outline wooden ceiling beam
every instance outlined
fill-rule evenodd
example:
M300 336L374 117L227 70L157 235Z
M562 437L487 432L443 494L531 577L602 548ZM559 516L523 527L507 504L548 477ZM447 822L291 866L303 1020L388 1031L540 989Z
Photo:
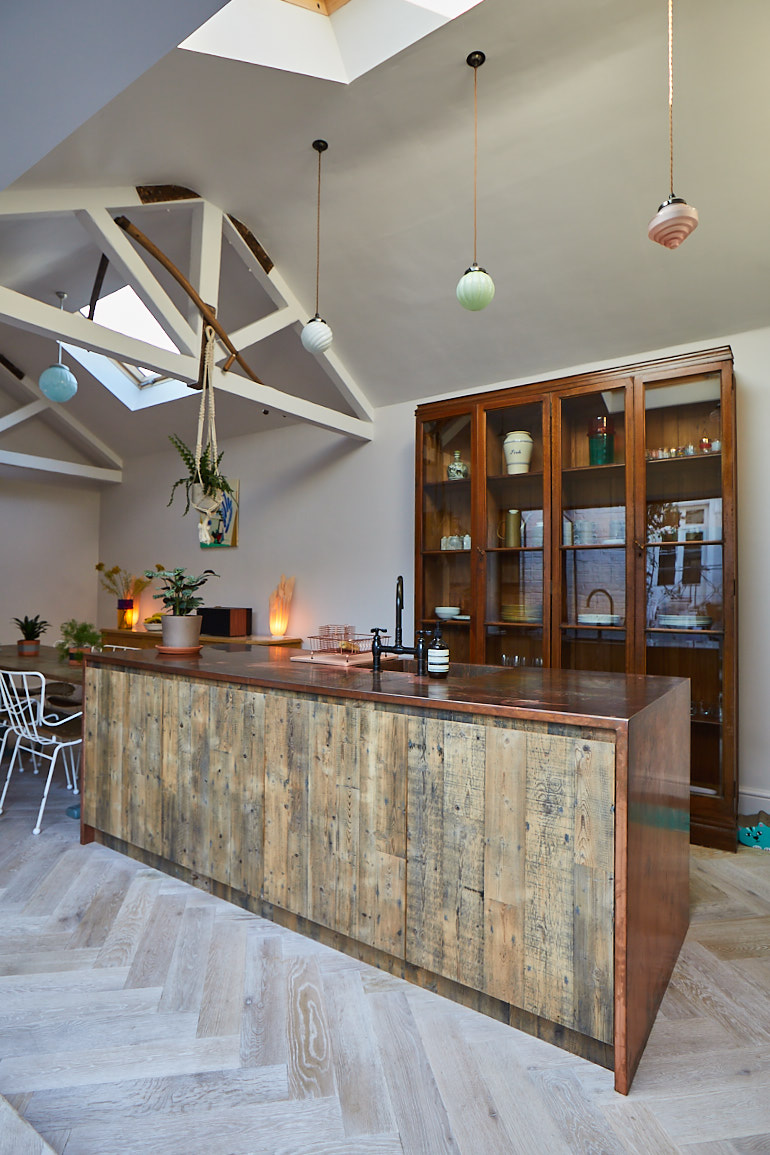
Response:
M108 255L113 265L132 287L151 314L176 344L182 354L193 354L197 352L198 336L166 292L106 209L96 210L76 211L76 217L97 247Z
M330 16L339 9L349 2L349 0L285 0L283 1L308 10L315 11L326 16Z

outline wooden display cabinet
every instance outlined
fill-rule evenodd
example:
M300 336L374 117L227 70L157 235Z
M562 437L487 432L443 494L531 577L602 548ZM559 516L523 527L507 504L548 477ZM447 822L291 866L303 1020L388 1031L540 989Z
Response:
M524 668L541 665L575 670L676 675L691 681L691 837L700 844L735 849L737 824L737 677L735 399L731 351L728 347L428 404L417 409L416 468L416 626L434 627L436 606L458 606L459 614L441 626L453 660ZM508 473L503 441L510 431L526 431L533 441L527 472Z

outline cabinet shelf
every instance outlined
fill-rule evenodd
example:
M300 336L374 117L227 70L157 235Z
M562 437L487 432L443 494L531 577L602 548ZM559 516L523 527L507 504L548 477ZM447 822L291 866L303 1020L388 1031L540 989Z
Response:
M423 485L424 491L429 492L443 491L445 489L460 492L464 489L470 493L471 483L471 478L449 480L425 481Z
M626 548L626 542L616 541L618 542L606 542L578 544L562 544L559 548L565 552L589 550L618 550Z
M573 630L582 632L589 631L603 632L607 631L619 633L626 633L626 625L611 625L583 623L575 623L567 622L561 624L561 630Z
M666 634L685 634L699 636L723 636L724 632L723 629L711 629L676 627L646 626L646 633Z
M588 465L568 466L562 467L562 475L569 475L571 480L584 476L588 477L600 474L606 476L613 472L619 474L626 470L625 462L614 462L602 465Z
M669 548L676 547L693 547L698 548L702 546L715 546L720 547L724 546L724 538L710 538L708 539L659 541L661 540L648 540L645 544L645 548L650 549L665 547Z
M488 484L505 483L512 483L516 485L522 485L527 483L527 481L540 479L540 483L542 483L543 474L542 470L530 470L525 473L514 474L500 473L488 474L486 478Z
M449 627L469 627L471 623L469 617L460 617L441 619L434 617L424 617L419 620L425 623L429 623L434 626L439 625L443 629Z
M514 627L517 629L529 629L540 630L544 627L542 620L534 621L508 621L500 619L489 619L484 622L485 627Z
M522 546L516 547L494 546L486 547L485 552L490 553L512 554L539 553L543 552L543 546Z
M648 501L662 501L671 502L715 498L721 497L722 453L646 461L646 495Z

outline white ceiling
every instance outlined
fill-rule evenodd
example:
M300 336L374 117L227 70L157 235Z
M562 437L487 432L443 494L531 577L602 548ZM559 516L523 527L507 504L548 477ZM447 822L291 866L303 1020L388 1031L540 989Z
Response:
M481 387L497 382L766 325L768 320L770 162L768 158L770 6L762 0L676 0L675 189L700 211L700 226L679 250L668 252L646 239L646 226L668 191L667 17L665 0L541 0L539 4L487 0L347 85L175 48L18 178L15 190L168 183L188 186L249 225L301 301L314 304L316 136L330 141L323 162L321 312L335 332L334 350L375 406ZM0 284L41 295L77 285L87 300L95 270L72 239L43 227L8 230L0 230ZM133 415L91 381L82 382L71 411L123 454L159 447L168 432L195 421L196 398ZM464 59L475 48L488 54L479 76L479 260L496 280L496 298L484 313L466 313L454 299L456 281L472 259L472 74ZM296 340L283 340L252 365L269 384L303 383L312 396L318 370ZM35 377L51 360L51 342L2 326L0 351ZM217 410L220 438L271 423L245 401L229 399ZM120 58L121 39L112 35L102 52Z

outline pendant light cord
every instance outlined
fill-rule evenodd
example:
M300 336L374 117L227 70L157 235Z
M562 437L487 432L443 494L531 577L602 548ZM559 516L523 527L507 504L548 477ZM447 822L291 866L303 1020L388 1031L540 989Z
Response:
M57 342L57 356L58 364L63 364L62 357L62 346L63 342L59 339ZM60 291L57 294L60 300L60 312L64 312L64 303L67 294Z
M674 178L673 174L674 164L673 125L673 0L668 0L668 71L669 135L670 157L670 189L671 197L674 198Z
M474 157L473 180L473 261L474 267L477 263L477 184L478 162L478 118L477 95L478 67L473 67L474 85Z
M322 150L318 149L318 156L317 195L316 261L316 284L315 315L319 316L319 295L320 273L320 217L321 195L321 164Z

